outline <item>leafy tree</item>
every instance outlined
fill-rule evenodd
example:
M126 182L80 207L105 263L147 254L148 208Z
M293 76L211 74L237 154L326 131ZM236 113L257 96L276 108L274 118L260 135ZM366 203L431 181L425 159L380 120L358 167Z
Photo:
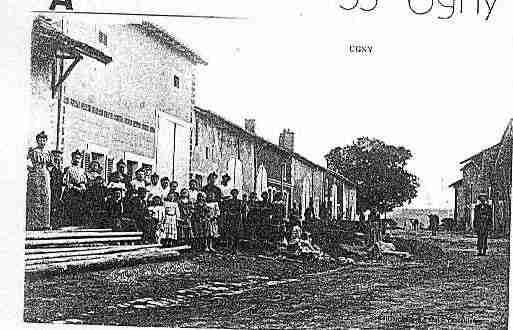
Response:
M375 207L379 213L390 212L395 208L411 202L417 195L419 184L418 177L406 170L407 163L412 157L411 151L401 146L389 145L382 141L366 137L360 137L351 144L344 147L337 147L331 150L326 156L328 168L344 175L357 184L358 195L357 200L357 211L360 215Z

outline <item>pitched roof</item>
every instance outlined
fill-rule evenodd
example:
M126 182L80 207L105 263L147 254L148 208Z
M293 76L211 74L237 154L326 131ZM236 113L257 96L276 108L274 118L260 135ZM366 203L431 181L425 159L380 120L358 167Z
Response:
M154 37L161 42L166 45L176 50L195 64L199 64L206 65L208 64L198 53L181 41L175 36L163 28L158 26L153 23L144 20L141 24L130 24L141 28L149 35Z
M498 148L500 147L501 143L498 143L494 145L479 152L480 153L475 154L472 156L468 158L463 161L460 162L461 166L462 165L482 155L484 152L489 151L493 149Z
M449 185L449 187L452 187L450 188L455 187L461 185L463 183L463 179L460 179L455 182Z
M240 126L226 119L220 115L210 110L205 109L195 106L195 110L196 112L205 116L213 117L218 120L223 122L227 125L235 129L241 133L258 140L272 147L276 150L285 153L290 156L297 158L307 163L311 166L321 170L349 183L355 185L355 183L339 173L328 169L311 161L305 157L296 152L283 148L276 144L271 142L256 134L248 131Z
M112 63L112 58L101 51L85 43L72 38L57 29L51 24L52 20L43 16L39 16L34 20L33 33L39 38L43 39L52 47L57 47L61 50L78 56L83 55L94 59L104 64Z

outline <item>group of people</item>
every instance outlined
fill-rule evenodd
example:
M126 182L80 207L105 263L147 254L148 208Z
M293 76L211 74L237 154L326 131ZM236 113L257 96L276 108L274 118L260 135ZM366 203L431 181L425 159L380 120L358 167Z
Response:
M100 163L93 160L86 171L82 166L83 154L78 150L71 153L71 165L63 169L62 152L58 151L47 152L45 148L48 137L42 132L36 136L37 147L30 149L28 155L27 230L45 230L68 227L110 228L117 231L142 231L144 242L151 243L159 242L165 246L177 244L191 244L194 248L213 252L221 242L226 242L228 247L234 251L238 250L241 239L280 244L289 241L291 247L312 246L296 202L289 211L281 193L275 193L272 200L266 191L259 196L254 192L240 195L239 190L230 188L228 174L223 174L220 187L216 185L218 175L214 173L209 174L206 185L201 188L196 180L190 180L187 188L179 189L179 183L142 168L136 169L133 180L127 173L127 166L123 160L117 162L115 171L109 175L106 183ZM314 219L313 201L305 211L306 220Z

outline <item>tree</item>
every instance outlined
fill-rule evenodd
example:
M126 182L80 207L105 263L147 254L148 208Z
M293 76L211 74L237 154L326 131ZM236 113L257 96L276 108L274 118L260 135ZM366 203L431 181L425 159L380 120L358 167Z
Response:
M326 157L329 169L344 175L357 184L357 212L361 215L366 211L376 208L379 213L390 212L395 208L411 202L417 195L419 184L418 177L406 170L407 163L412 157L411 151L401 146L388 145L382 141L365 137L360 137L353 142L353 144L332 149Z

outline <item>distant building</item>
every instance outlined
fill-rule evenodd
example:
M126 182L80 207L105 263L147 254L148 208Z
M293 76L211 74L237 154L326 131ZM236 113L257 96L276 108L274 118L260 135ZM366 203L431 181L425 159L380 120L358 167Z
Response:
M454 217L460 229L469 230L473 229L474 209L478 202L478 197L480 193L486 193L493 207L494 223L494 231L498 234L508 234L511 217L511 200L512 140L512 122L510 121L499 143L484 150L461 162L462 178L451 185L455 192L455 198Z

